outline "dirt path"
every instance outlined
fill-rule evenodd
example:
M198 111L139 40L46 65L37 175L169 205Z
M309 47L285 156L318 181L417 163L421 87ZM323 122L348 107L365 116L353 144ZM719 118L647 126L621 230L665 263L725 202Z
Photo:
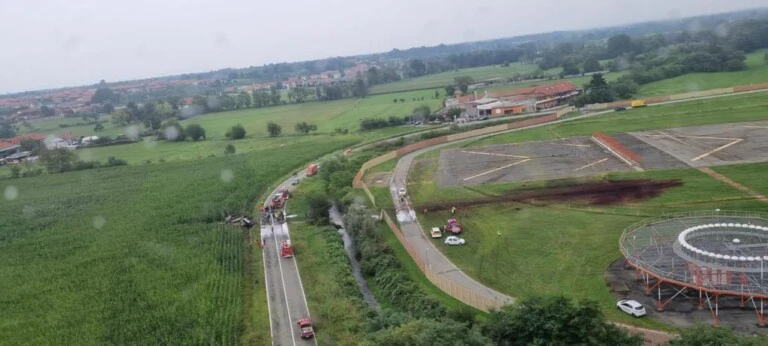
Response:
M753 190L732 180L726 176L716 172L711 169L707 167L698 168L700 171L709 175L714 178L731 186L749 195L754 198L763 202L768 202L768 198L764 195L760 194Z

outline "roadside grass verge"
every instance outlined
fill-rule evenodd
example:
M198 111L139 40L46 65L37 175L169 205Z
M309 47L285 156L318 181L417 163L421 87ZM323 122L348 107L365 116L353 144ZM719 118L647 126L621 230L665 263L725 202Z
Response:
M313 322L317 332L316 337L319 345L348 345L355 344L364 338L364 329L367 319L366 312L368 308L362 300L362 296L354 279L349 262L346 256L341 237L333 227L312 225L307 223L304 216L308 209L307 195L323 191L322 180L303 180L294 193L288 203L288 213L298 215L288 221L291 232L291 240L293 244Z

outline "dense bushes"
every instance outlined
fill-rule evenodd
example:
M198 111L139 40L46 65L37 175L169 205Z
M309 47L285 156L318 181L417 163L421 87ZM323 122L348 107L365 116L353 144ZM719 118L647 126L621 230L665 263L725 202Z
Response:
M361 263L362 269L365 276L374 280L381 293L388 303L416 318L440 318L445 316L447 312L446 308L437 301L426 295L417 287L403 271L392 250L376 231L376 226L365 208L360 206L352 206L348 211L344 218L346 228L357 245L357 256Z
M225 134L226 138L237 140L242 139L244 138L246 134L246 130L244 128L241 124L236 124L238 125L235 125L231 128Z

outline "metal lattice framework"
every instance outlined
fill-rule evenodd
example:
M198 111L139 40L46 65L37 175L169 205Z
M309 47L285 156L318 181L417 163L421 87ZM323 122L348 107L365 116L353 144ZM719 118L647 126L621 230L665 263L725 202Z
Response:
M763 300L768 298L768 233L768 213L728 211L717 211L674 213L643 220L625 229L620 239L620 249L630 266L637 270L638 279L643 280L647 295L657 290L657 311L663 311L664 306L675 298L691 290L699 291L699 310L706 304L712 311L714 324L718 324L718 300L720 296L734 296L739 298L743 308L748 304L755 308L759 325L764 326L766 321L763 309ZM661 288L662 283L678 292L668 299L662 299Z

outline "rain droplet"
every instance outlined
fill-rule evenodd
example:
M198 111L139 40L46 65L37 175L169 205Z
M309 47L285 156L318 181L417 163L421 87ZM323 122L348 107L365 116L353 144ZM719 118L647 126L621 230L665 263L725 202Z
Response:
M144 146L144 148L148 150L153 149L156 145L156 141L154 141L148 138L145 138L143 142Z
M234 177L232 170L228 169L226 169L221 172L221 180L224 182L230 182Z
M26 218L31 218L34 216L35 210L32 206L26 205L22 208L22 215Z
M131 139L135 139L139 138L140 134L140 128L136 125L130 125L126 130L126 135Z
M11 185L7 186L6 187L4 191L4 196L6 200L15 200L18 196L18 189L14 186L9 186Z
M164 130L165 138L166 138L170 140L175 140L179 135L179 131L177 127L175 126L169 126Z
M93 219L93 224L96 229L100 229L105 225L106 221L104 217L100 216L95 216Z

